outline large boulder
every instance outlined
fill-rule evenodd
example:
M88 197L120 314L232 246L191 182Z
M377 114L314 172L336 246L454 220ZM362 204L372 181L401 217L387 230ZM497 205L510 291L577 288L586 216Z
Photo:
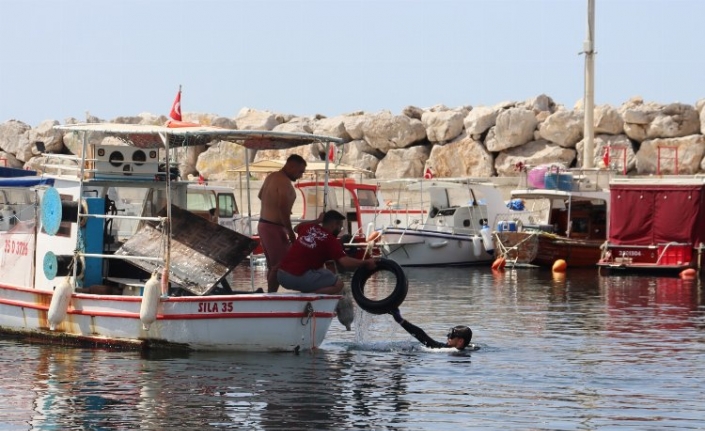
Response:
M411 146L413 144L422 141L426 138L426 132L424 127L420 120L412 119L404 115L393 116L388 110L371 116L362 124L363 138L373 147L386 154L391 149L399 149Z
M699 114L693 106L679 103L665 105L632 103L622 110L622 116L624 120L624 131L630 139L641 142L648 139L681 137L691 135L700 132L700 119Z
M496 152L523 145L530 141L534 138L534 131L538 122L533 112L522 108L511 108L500 113L497 117L496 124L494 127L494 139L490 141L489 138L485 143L488 150L492 152Z
M428 140L433 143L451 141L460 135L463 129L463 120L468 113L463 110L449 110L445 111L437 112L428 111L423 113L421 120L425 128Z
M375 172L375 178L382 179L417 178L423 176L424 167L430 153L430 149L428 145L419 145L408 148L396 149L390 149L385 156L379 163Z
M8 153L15 155L20 151L23 152L29 141L29 132L32 128L28 124L15 120L10 120L0 125L0 149Z
M651 174L694 174L698 172L705 153L705 139L703 135L698 134L685 137L675 138L655 139L642 142L640 147L636 154L636 166L638 174L642 175Z
M425 166L430 168L436 177L490 177L494 175L493 155L487 151L483 144L464 134L446 145L434 145Z
M501 110L495 108L483 106L479 106L470 111L465 118L463 122L467 134L477 140L483 134L496 124L496 120Z
M615 135L600 134L594 137L593 156L593 166L612 169L626 173L634 169L636 164L636 160L634 150L631 142L625 134ZM577 153L577 166L584 166L584 150L585 140L583 139L576 145Z
M521 171L516 168L520 164L527 166L537 166L545 164L557 163L567 166L571 166L576 156L576 150L562 147L544 140L530 142L522 146L509 149L502 152L495 158L495 168L498 176L518 176Z
M576 144L583 137L584 121L584 116L583 111L571 111L562 110L549 115L539 126L539 137L567 148L574 148Z
M280 116L270 112L257 110L249 108L242 108L235 119L238 129L243 130L272 130L279 124Z

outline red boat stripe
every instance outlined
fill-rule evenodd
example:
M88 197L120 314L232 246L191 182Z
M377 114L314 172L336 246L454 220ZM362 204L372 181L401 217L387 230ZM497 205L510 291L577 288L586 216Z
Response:
M158 314L157 320L175 320L179 319L188 320L216 319L225 318L302 318L308 315L302 312L244 312L242 313L203 313L181 314ZM96 312L88 312L81 310L69 309L68 314L104 317L139 318L139 313L113 312L106 312L102 311ZM47 311L49 307L44 305L4 299L0 298L0 304L38 310ZM331 312L320 312L314 311L313 317L333 318L336 314Z

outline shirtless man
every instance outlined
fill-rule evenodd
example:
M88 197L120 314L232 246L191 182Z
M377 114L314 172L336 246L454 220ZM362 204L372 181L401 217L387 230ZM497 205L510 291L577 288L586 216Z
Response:
M292 242L296 241L296 236L292 227L291 218L292 208L296 198L296 192L292 183L302 177L307 165L306 161L299 155L290 155L282 169L269 175L262 184L258 197L261 201L260 219L258 225L258 232L268 267L267 278L268 292L277 292L279 285L277 278L277 271L281 260L288 250Z

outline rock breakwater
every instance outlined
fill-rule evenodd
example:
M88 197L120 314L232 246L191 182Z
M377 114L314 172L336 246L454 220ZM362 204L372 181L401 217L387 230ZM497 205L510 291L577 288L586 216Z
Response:
M518 176L517 167L556 163L569 167L583 166L584 112L580 103L571 109L557 104L546 94L521 102L506 102L491 106L464 106L453 108L439 105L428 108L407 107L399 115L388 111L369 113L360 111L333 117L289 115L247 108L242 108L234 119L211 114L184 113L184 120L209 125L247 130L267 130L312 133L339 137L346 142L335 150L335 161L371 171L376 179L389 179L422 177L429 168L436 177L473 177ZM602 104L594 109L595 143L592 157L594 166L606 166L632 175L705 173L705 98L692 105L681 103L660 104L635 97L617 107ZM43 171L44 153L77 154L81 145L73 135L53 130L58 121L48 120L33 128L17 119L0 124L0 158L6 165ZM216 142L207 147L184 150L180 159L182 175L200 175L213 180L233 180L233 174L227 171L242 164L242 148L223 142ZM327 157L323 146L313 145L285 151L259 151L252 160L285 158L292 152L312 161ZM130 124L163 124L168 118L147 113L129 117L119 117L109 121ZM88 115L85 122L101 122L105 120ZM80 122L72 118L65 123Z

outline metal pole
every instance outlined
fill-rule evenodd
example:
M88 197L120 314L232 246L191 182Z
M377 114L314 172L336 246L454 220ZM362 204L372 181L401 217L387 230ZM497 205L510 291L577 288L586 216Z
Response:
M584 136L585 142L583 153L583 167L589 169L594 167L594 67L594 24L595 0L588 0L588 18L587 39L584 43L583 52L585 55L585 68L584 119Z

